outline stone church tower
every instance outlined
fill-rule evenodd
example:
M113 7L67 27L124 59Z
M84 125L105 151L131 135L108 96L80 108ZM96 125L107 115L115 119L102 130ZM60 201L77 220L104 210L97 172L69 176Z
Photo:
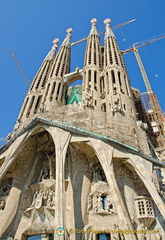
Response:
M158 159L147 137L144 123L138 120L132 96L132 91L126 68L116 39L110 25L110 19L106 19L104 23L106 28L104 40L104 46L101 46L99 35L96 27L97 19L91 19L92 28L88 37L83 69L76 68L75 72L70 72L71 46L71 27L67 31L67 35L56 54L58 39L53 40L54 45L44 60L33 81L25 99L13 131L10 135L8 140L0 149L0 239L36 240L41 239L48 240L52 239L57 240L140 240L144 239L151 240L165 239L165 199L159 175L160 168L165 167L164 163ZM81 80L83 85L69 86L77 80Z

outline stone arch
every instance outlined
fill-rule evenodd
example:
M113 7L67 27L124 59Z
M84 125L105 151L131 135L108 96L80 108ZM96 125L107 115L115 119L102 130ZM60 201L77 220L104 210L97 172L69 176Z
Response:
M13 225L13 227L20 229L18 226L22 225L22 231L26 230L28 226L27 222L22 221L21 217L24 212L31 206L34 191L35 187L29 188L33 183L41 182L42 177L45 181L48 177L45 172L40 176L41 171L43 167L46 167L45 165L39 166L43 164L44 157L48 161L48 157L50 157L51 152L54 151L54 143L52 138L48 131L47 131L41 126L36 127L31 130L30 134L25 134L24 139L21 135L17 140L19 143L19 138L22 139L22 143L14 150L10 156L11 163L6 170L10 169L11 171L13 167L16 169L14 177L13 182L12 188L9 195L6 207L8 211L4 214L5 220L2 215L2 220L0 224L0 228L5 232L7 228L10 232L10 226ZM23 232L18 232L18 239L21 239ZM50 166L47 162L47 167L51 167ZM13 224L14 217L16 219ZM49 172L49 179L50 177L50 170Z
M83 73L80 69L80 71L71 73L64 76L64 80L67 84L67 86L69 86L77 80L82 80L83 78Z

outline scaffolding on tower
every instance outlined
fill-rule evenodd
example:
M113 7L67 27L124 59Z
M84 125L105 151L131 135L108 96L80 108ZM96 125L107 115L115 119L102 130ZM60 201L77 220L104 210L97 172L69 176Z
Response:
M122 54L129 53L127 52L133 51L134 53L139 67L144 81L147 92L141 94L141 101L143 106L144 114L144 119L146 122L148 126L148 128L147 132L150 139L153 145L158 152L161 152L165 150L165 138L164 121L164 117L156 95L152 90L150 83L143 64L139 54L138 49L143 46L145 46L160 39L165 38L165 34L164 36L159 37L147 42L137 46L133 43L133 47L124 51L122 51Z
M141 94L141 98L144 110L144 114L145 120L146 121L148 125L148 129L147 131L151 141L153 145L157 150L161 152L165 148L164 135L165 134L164 127L164 117L161 109L156 95L154 92L150 93L146 92Z

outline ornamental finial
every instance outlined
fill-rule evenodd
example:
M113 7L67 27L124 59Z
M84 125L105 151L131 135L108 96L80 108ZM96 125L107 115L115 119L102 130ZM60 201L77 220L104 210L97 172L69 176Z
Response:
M73 29L71 28L69 28L65 31L68 33L74 32L73 31Z
M67 33L66 38L71 38L72 35L70 34L74 31L73 30L72 28L68 28L66 31Z
M57 44L60 42L58 38L56 38L52 41L54 44L52 47L53 50L56 50L58 46Z
M90 21L92 25L90 33L90 35L98 35L98 33L96 27L97 20L98 19L94 18Z
M105 26L106 24L110 24L111 23L111 19L110 18L106 18L104 21Z
M97 20L98 19L94 18L90 21L92 25L96 25L97 21Z
M104 21L105 26L106 24L105 28L106 28L104 40L105 40L109 37L114 37L115 38L114 34L113 33L110 25L111 21L111 19L110 18L106 18Z

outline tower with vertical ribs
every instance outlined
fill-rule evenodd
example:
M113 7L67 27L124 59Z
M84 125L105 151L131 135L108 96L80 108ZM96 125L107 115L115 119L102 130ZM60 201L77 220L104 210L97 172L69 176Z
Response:
M15 126L8 140L0 149L0 239L36 240L40 239L53 240L109 240L116 239L133 240L148 239L155 240L164 238L165 220L165 192L161 185L160 168L165 167L164 163L158 159L147 137L144 123L138 120L127 70L115 36L110 25L110 19L105 19L105 33L103 45L101 45L100 35L97 30L97 19L91 19L92 26L88 37L84 60L84 65L82 69L76 68L75 72L70 72L71 58L71 27L67 31L67 35L57 52L58 38L53 41L54 45L44 60L36 75L26 96ZM82 85L70 85L77 80L82 80Z

